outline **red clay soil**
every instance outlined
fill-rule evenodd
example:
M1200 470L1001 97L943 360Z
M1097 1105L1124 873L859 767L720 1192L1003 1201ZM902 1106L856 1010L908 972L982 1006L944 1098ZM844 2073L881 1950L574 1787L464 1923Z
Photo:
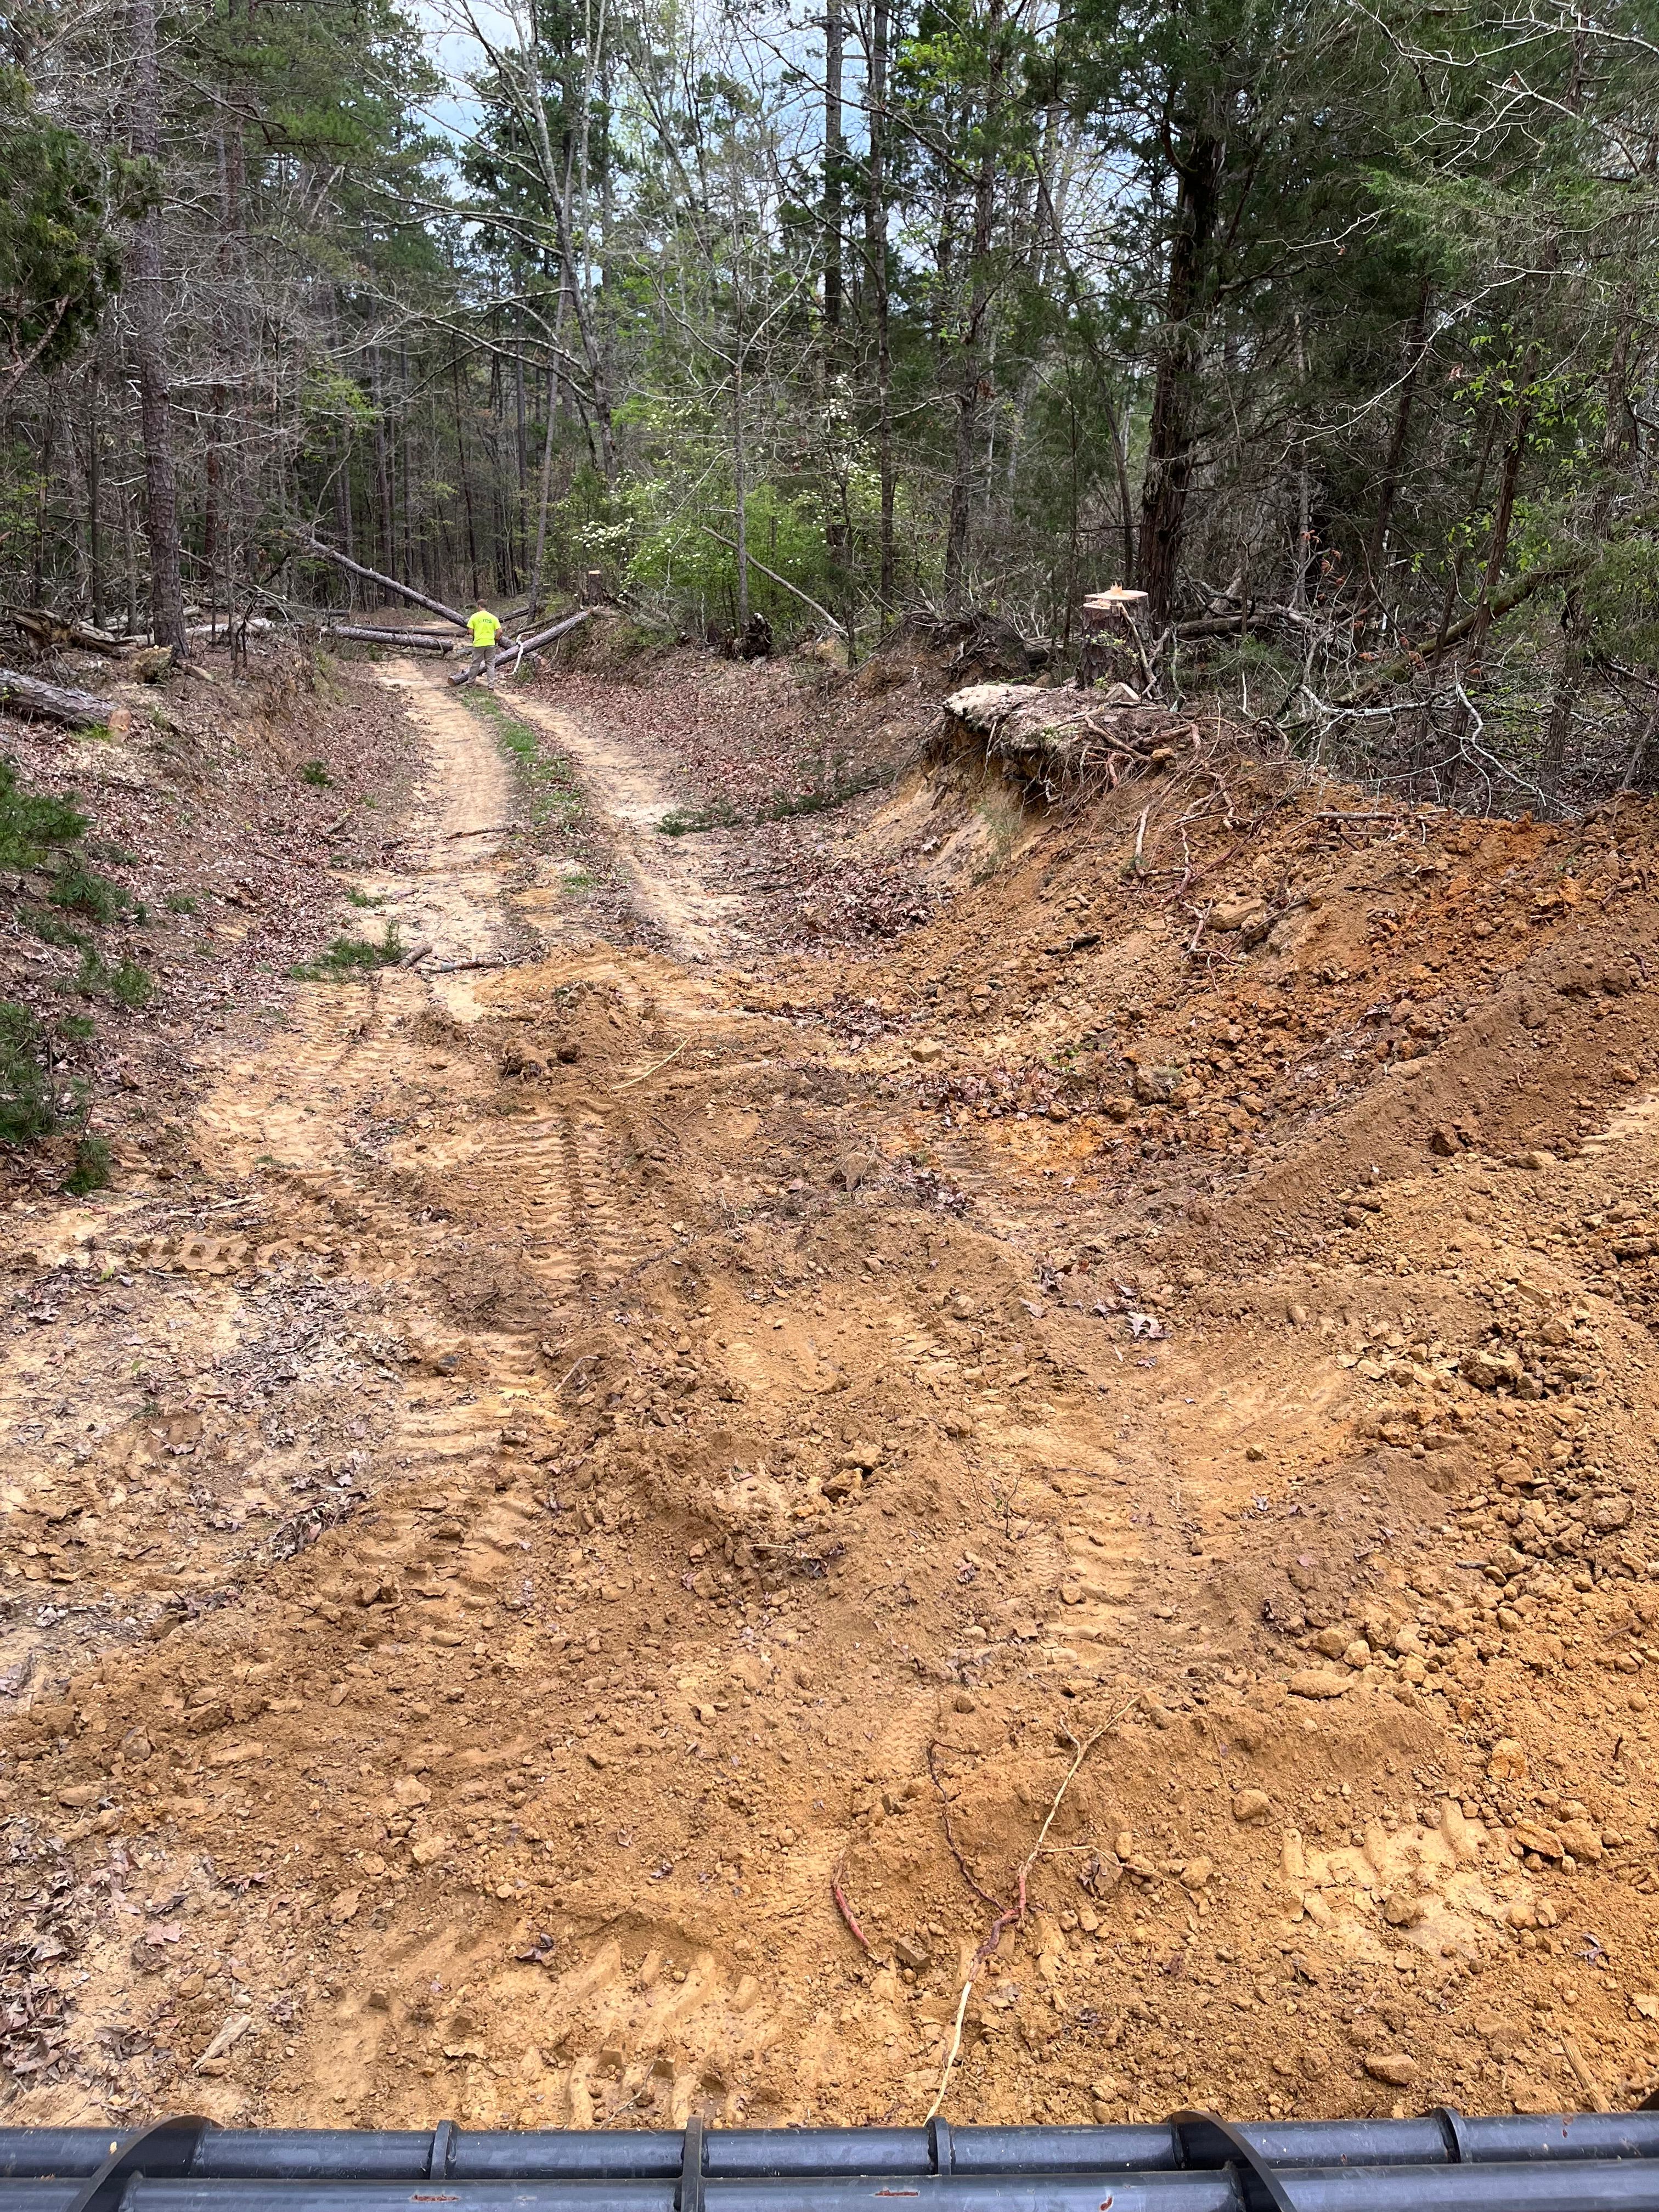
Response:
M0 1656L5 2112L12 2124L194 2109L262 2124L915 2122L935 2103L961 2121L1115 2118L1204 2105L1238 2116L1634 2105L1659 2063L1655 1757L1648 1668L1659 1666L1652 1306L1659 1272L1658 833L1644 804L1559 827L1401 810L1196 732L1170 769L1048 811L963 753L919 760L942 670L894 685L677 656L504 692L509 755L583 796L529 836L489 719L418 671L346 673L321 756L371 697L428 766L425 797L358 881L443 953L356 981L285 984L280 1030L245 1003L198 1042L182 1184L134 1152L110 1194L8 1213ZM899 934L803 921L801 881L891 899ZM850 782L884 771L860 797L811 781L828 717ZM730 825L658 837L648 817L726 799ZM581 857L605 848L639 908L630 918ZM756 824L780 788L838 803Z

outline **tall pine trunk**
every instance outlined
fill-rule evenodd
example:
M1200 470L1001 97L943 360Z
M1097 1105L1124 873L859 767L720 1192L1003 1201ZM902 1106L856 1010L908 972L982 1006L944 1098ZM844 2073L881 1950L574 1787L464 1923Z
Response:
M895 584L895 543L896 473L893 450L890 328L888 269L885 102L890 33L889 0L871 0L871 26L866 56L866 88L867 151L865 210L866 292L873 326L879 502L879 597L884 619L891 611Z
M1177 158L1177 198L1143 483L1138 567L1141 587L1147 591L1152 617L1159 623L1170 620L1175 606L1192 475L1202 332L1201 311L1218 202L1224 147L1213 135L1199 134Z
M131 348L138 390L145 465L146 531L149 557L152 632L157 644L171 647L177 661L187 659L176 483L170 440L170 403L163 345L163 285L159 204L152 204L135 224L129 259L127 301ZM131 0L129 20L133 52L128 132L133 154L157 161L160 149L160 97L155 0Z
M964 277L968 294L959 336L960 367L955 404L956 425L944 579L946 605L957 605L965 588L979 441L981 404L987 383L983 344L984 325L991 298L988 265L994 227L997 164L994 149L1000 103L1002 0L990 0L986 25L989 54L982 120L984 142L975 177L972 233Z

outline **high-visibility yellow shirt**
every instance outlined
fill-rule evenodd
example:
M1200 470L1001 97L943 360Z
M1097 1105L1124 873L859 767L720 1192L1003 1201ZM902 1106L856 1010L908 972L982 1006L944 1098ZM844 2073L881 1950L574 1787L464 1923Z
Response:
M500 634L501 624L493 612L480 609L469 617L468 627L472 643L476 647L488 647L495 644Z

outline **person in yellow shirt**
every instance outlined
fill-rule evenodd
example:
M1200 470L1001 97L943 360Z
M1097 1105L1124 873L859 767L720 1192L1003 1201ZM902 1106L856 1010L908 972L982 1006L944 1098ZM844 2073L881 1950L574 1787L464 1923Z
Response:
M472 649L462 677L463 683L471 683L482 673L486 682L493 685L497 657L497 642L501 627L501 621L491 612L480 605L469 617L467 626L471 641Z

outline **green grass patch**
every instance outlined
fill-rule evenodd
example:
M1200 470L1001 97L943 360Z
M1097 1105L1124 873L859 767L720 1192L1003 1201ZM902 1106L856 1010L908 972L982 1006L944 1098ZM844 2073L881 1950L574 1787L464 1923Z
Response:
M58 1018L57 1027L60 1034L73 1042L89 1042L96 1034L97 1024L93 1017L70 1014L64 1014Z
M87 818L68 802L56 797L23 793L19 787L14 763L0 758L0 866L18 869L36 866L51 849L74 842L88 827Z
M298 980L345 980L398 963L404 953L396 921L387 923L383 939L380 941L341 936L335 939L328 948L311 963L294 968L289 973Z
M318 788L331 788L333 784L333 779L325 763L319 759L313 759L304 763L300 772L301 781L309 786Z
M17 1002L0 1001L0 1143L17 1146L38 1141L58 1127L59 1115L50 1074L45 1060L47 1042L45 1030L29 1010Z
M562 878L562 888L567 893L574 896L586 891L593 887L595 878L585 870L576 869L565 873Z
M188 893L173 892L167 895L165 903L167 911L176 915L191 915L198 911L198 902Z
M67 1194L81 1197L109 1186L112 1179L112 1157L109 1143L101 1137L89 1134L82 1136L77 1144L74 1164L62 1188Z
M58 915L40 908L26 908L20 911L20 921L45 942L57 946L80 950L88 946L89 940Z
M677 808L664 816L656 826L658 834L674 838L732 826L738 821L738 811L729 800L722 799L696 809Z
M384 899L379 896L370 895L352 888L347 890L346 896L349 904L361 909L377 909L384 904Z
M88 945L82 950L80 965L74 977L64 981L58 988L88 997L106 998L133 1012L147 1005L154 993L154 983L149 973L126 954L112 965L95 947Z
M83 914L102 925L112 921L133 904L131 894L122 885L89 869L78 854L69 854L61 864L48 896L54 905Z
M815 815L834 810L889 780L880 769L869 769L850 775L833 777L799 793L779 794L759 811L759 819L776 821Z
M494 695L469 687L461 695L470 709L489 724L499 747L514 766L532 825L568 830L584 812L584 797L568 763L557 754L543 751L541 734Z

